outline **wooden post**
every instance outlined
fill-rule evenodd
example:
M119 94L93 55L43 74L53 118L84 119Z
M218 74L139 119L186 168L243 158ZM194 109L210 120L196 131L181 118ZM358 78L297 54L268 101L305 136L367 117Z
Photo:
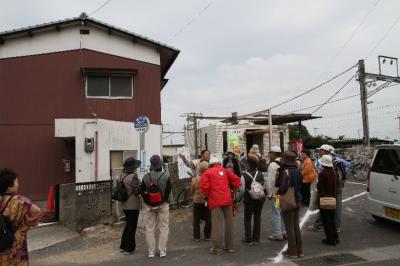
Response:
M269 130L269 151L271 151L272 147L272 118L271 109L268 110L268 114Z

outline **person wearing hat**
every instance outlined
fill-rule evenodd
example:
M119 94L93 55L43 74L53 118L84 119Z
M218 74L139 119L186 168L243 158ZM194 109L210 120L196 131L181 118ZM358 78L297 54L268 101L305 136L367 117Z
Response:
M337 197L337 190L336 177L333 168L332 157L328 155L324 155L318 160L323 169L319 175L318 180L317 186L319 197ZM322 240L323 244L335 246L339 243L339 239L335 223L335 209L320 209L320 213L323 224L323 227L325 232L326 238Z
M283 251L281 255L295 259L304 257L302 246L302 237L299 222L300 207L302 198L301 187L303 178L300 172L296 158L297 156L295 152L287 151L284 154L282 164L282 169L276 181L277 194L282 196L287 192L290 187L293 187L296 205L295 209L290 209L282 210L282 216L287 234L288 246L287 250Z
M141 166L141 162L133 157L129 157L124 161L123 166L123 173L120 177L127 191L128 198L125 202L121 202L120 205L125 215L126 224L121 238L120 246L121 252L124 252L126 254L132 254L136 248L136 244L135 237L140 209L142 208L142 202L139 196L140 192L138 189L140 189L140 182L136 173L136 170Z
M193 201L193 238L196 242L200 241L200 223L202 218L205 222L204 229L204 239L209 241L211 234L211 213L206 204L206 199L200 188L201 175L207 170L208 170L209 166L208 162L204 161L199 164L199 176L193 177L191 183L191 189Z
M171 191L171 183L169 175L163 171L163 163L159 155L153 155L150 159L150 172L144 175L141 186L143 201L144 199L144 216L146 227L146 240L148 247L148 258L155 258L156 239L155 241L155 228L158 227L159 231L159 237L158 246L160 259L167 256L167 245L169 233L169 205L168 201ZM154 194L154 190L152 191L151 187L153 188L157 186L161 195L161 200L156 204L152 204L150 194Z
M270 161L267 172L267 176L264 180L264 184L266 185L267 197L272 201L271 222L271 233L268 238L269 240L276 241L283 241L286 237L286 232L281 215L281 209L276 207L276 200L277 196L276 194L275 183L278 176L279 170L281 166L281 148L278 146L273 146L269 153Z
M224 168L229 170L236 174L237 176L241 176L240 162L239 161L236 157L235 153L231 150L229 149L226 154L227 157L223 160L223 166Z
M325 155L331 156L333 165L333 169L335 174L337 186L337 192L336 199L337 203L335 213L335 224L338 232L340 232L341 223L342 197L342 189L344 185L344 181L347 175L347 174L351 167L351 163L344 159L334 153L334 147L330 145L324 144L319 149L319 155L321 159ZM322 231L322 221L319 215L311 229L318 231ZM317 159L316 167L319 174L324 168Z
M261 172L258 171L257 168L259 161L258 156L249 154L247 157L247 171L243 172L243 177L245 181L244 208L244 217L245 237L242 241L243 244L251 246L260 242L261 222L261 215L265 197L255 199L251 196L250 192L253 181L258 182L262 187L264 184L264 178ZM252 229L252 217L254 217L253 230Z
M231 189L236 190L240 187L241 183L240 178L230 171L228 171L221 166L221 160L216 157L212 157L209 162L210 168L204 172L201 178L200 185L201 191L207 198L208 207L211 212L212 228L211 238L212 237L213 246L210 250L211 254L221 255L224 248L224 242L225 244L225 248L229 253L234 252L234 239L233 216L233 211L232 207L233 203ZM225 242L224 239L224 231L225 233Z

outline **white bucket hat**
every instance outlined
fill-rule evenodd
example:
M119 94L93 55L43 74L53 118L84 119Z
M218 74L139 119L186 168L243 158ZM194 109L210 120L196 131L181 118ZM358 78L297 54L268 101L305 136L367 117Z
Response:
M327 167L333 167L332 158L330 155L324 155L318 160L321 165Z
M219 158L216 156L212 156L209 161L209 165L217 164L221 164L221 162L220 158Z
M279 153L281 153L281 148L278 146L275 146L271 147L271 148L270 152Z
M332 153L334 152L334 150L333 146L327 144L323 144L320 148L317 149L321 149L326 151Z

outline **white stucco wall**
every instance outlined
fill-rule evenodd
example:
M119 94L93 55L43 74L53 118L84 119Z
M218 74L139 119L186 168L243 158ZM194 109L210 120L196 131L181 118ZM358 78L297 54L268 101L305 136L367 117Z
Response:
M198 135L199 151L205 148L205 134L208 133L208 150L212 153L221 154L223 151L223 132L233 130L268 130L268 125L234 124L217 124L213 125L204 127L198 129ZM272 145L280 146L280 132L282 131L284 135L284 149L287 150L288 148L289 134L288 125L272 125L272 135L273 141ZM191 154L194 154L194 137L193 130L185 131L185 145L189 147ZM269 142L269 135L267 131L263 136L264 156L268 156ZM242 152L246 152L246 137L247 136L243 135L240 140L239 146Z
M27 36L23 36L15 38L7 39L3 45L0 45L0 59L23 56L34 55L58 52L74 50L80 49L80 47L96 51L149 63L160 65L160 55L156 48L137 42L133 43L131 39L115 33L110 34L105 30L90 25L85 28L90 29L90 35L80 35L80 26L76 25L63 28L59 31L52 29L48 31L39 32L35 32L32 37Z
M110 151L137 150L139 155L140 145L140 138L139 133L133 128L133 123L127 122L114 121L99 119L55 119L55 137L68 138L75 138L76 156L75 168L76 182L90 182L110 179ZM147 161L149 161L150 156L156 154L161 155L161 126L157 125L151 124L145 136L145 148L147 155ZM95 138L96 130L98 135L97 143L98 147L97 154L97 176L95 175L96 171L96 151L90 153L84 152L84 138Z

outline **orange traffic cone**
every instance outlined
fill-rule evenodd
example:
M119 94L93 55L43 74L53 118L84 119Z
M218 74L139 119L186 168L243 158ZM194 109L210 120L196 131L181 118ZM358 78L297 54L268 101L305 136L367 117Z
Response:
M46 211L49 212L54 212L55 210L55 188L52 184L49 189L47 200L47 206Z

